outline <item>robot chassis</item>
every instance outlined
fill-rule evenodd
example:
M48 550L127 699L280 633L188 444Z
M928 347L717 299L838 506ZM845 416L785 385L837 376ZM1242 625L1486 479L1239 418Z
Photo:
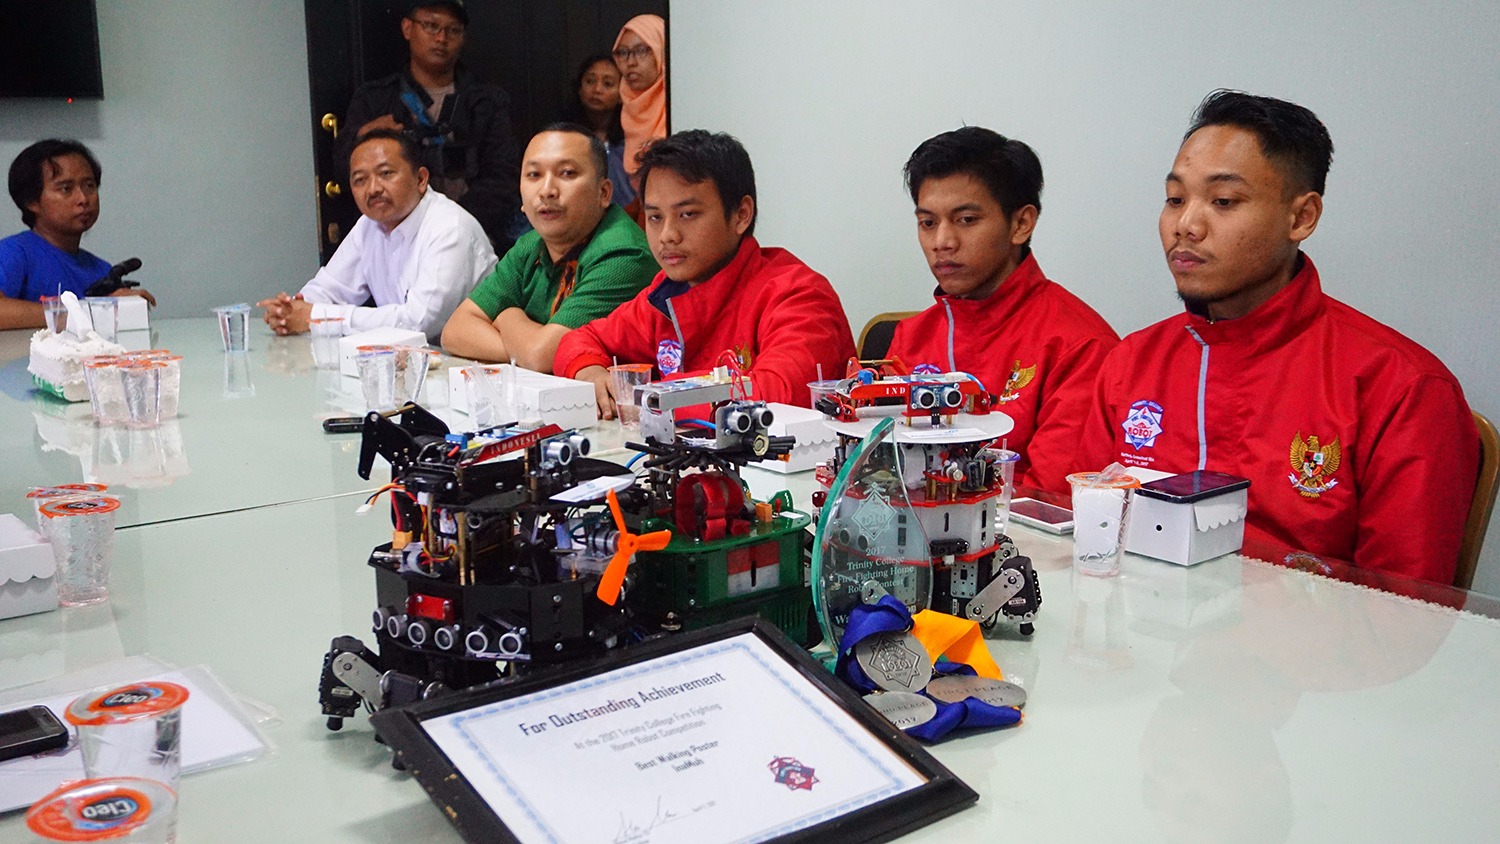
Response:
M372 711L602 653L639 639L758 613L800 640L812 639L815 629L805 567L805 536L812 517L792 510L789 493L754 502L737 473L749 461L774 458L791 450L793 439L768 436L771 413L764 403L732 398L721 383L649 384L642 409L643 454L644 472L628 483L608 480L630 472L618 464L587 458L590 442L582 434L553 425L499 427L458 435L418 404L364 417L359 475L369 479L376 454L390 461L393 481L375 495L391 494L393 541L375 547L368 561L376 577L375 649L353 636L337 636L324 658L319 693L328 729L337 730L362 707ZM713 402L714 429L699 437L677 435L670 415L682 403Z
M929 541L933 579L931 609L980 622L985 629L994 629L1001 617L1018 624L1020 635L1031 636L1042 599L1038 580L1029 557L1021 555L1013 539L992 529L997 517L997 501L1006 490L999 465L1007 455L987 441L937 436L899 443L901 477L914 513ZM838 422L855 423L873 408L899 406L904 426L934 430L953 429L955 415L987 416L996 403L975 379L963 373L906 374L900 361L851 362L851 375L838 383L833 396L821 399L817 408ZM825 489L831 484L852 445L862 437L840 431L834 458L818 470L818 480ZM827 494L815 493L815 506L822 507ZM858 540L853 536L833 538L844 543ZM894 473L898 468L894 461L885 468Z

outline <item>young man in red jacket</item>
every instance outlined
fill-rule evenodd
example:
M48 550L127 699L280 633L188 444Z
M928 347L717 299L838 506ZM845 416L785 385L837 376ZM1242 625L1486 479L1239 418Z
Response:
M1318 225L1333 142L1313 112L1290 102L1219 90L1201 103L1166 180L1166 201L1159 222L1161 241L1186 312L1130 335L1105 359L1077 468L1095 470L1113 461L1171 472L1218 470L1250 478L1248 534L1281 545L1419 579L1451 583L1466 514L1475 486L1479 452L1476 430L1459 384L1437 358L1398 332L1323 294L1314 264L1299 248Z
M645 290L607 316L590 322L562 337L554 363L555 374L594 382L601 417L613 418L615 407L607 367L613 363L652 363L661 379L710 371L728 351L750 375L755 399L809 406L808 382L816 379L818 363L826 373L841 374L855 352L852 335L839 298L827 280L782 248L762 248L752 235L757 211L753 167L743 146L728 134L689 130L655 142L643 156L639 173L647 240L663 270Z
M1015 424L1006 444L1021 455L1018 482L1063 492L1099 364L1119 339L1106 321L1080 299L1044 276L1029 246L1039 215L1043 176L1039 160L1029 145L980 127L965 127L927 139L914 152L905 165L906 184L915 204L918 238L938 286L933 307L898 323L889 352L909 366L926 364L976 375Z

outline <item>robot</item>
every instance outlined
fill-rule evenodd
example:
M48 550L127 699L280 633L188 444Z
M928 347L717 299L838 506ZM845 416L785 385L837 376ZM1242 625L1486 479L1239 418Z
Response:
M902 373L899 361L880 361L869 365L851 364L851 373L820 406L841 438L832 461L818 469L818 480L825 490L832 484L852 445L864 437L881 416L898 416L896 440L901 459L888 469L898 473L911 511L892 511L899 536L905 520L915 518L928 545L924 550L932 570L931 609L978 621L989 630L1002 618L1018 624L1021 635L1031 636L1042 596L1030 559L1020 554L1013 540L996 529L999 501L1006 493L1006 463L1016 459L1015 453L993 445L1010 427L1005 415L991 412L995 403L976 379L964 373ZM827 493L815 493L815 506L823 507Z
M633 443L645 465L638 476L618 464L590 459L588 437L555 425L498 427L452 434L444 423L416 404L364 417L359 475L369 479L377 454L391 463L392 479L365 504L390 495L392 541L376 547L367 560L375 575L374 648L353 636L335 637L323 661L319 699L331 730L363 708L377 710L607 652L633 641L758 613L802 641L815 637L804 540L812 516L794 511L787 492L761 502L751 497L737 470L749 461L774 458L792 449L792 439L767 435L771 414L764 404L747 399L744 385L700 384L664 383L668 413L679 402L710 404L708 427L654 427L644 443Z

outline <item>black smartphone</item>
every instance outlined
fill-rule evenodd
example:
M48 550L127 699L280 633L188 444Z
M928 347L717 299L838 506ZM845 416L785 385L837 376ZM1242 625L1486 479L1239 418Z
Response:
M358 433L363 430L364 417L334 417L323 420L322 426L325 433Z
M64 747L68 741L68 731L47 706L37 705L29 708L0 713L0 761L4 761L29 756Z
M1247 488L1251 484L1248 479L1216 471L1200 470L1184 473L1142 484L1139 491L1141 495L1177 503L1191 503L1216 494Z

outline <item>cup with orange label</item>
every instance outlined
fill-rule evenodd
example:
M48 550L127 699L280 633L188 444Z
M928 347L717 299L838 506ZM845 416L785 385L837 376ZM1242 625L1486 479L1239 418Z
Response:
M90 779L112 777L134 777L161 782L176 791L180 777L181 759L181 715L189 694L188 689L175 683L149 680L96 689L74 700L65 711L65 719L77 728L86 776Z

